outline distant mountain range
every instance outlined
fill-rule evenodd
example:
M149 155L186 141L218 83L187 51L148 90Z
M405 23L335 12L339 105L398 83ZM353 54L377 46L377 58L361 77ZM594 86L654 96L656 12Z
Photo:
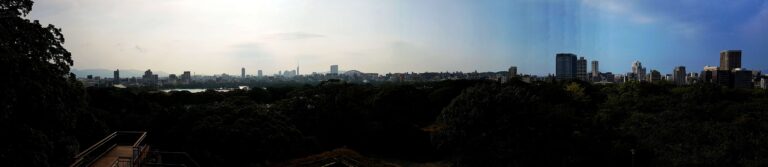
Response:
M113 71L115 70L105 69L74 69L74 68L69 71L73 73L79 78L83 78L87 76L88 75L93 75L94 77L99 76L103 78L112 78L113 76ZM120 78L140 77L143 75L145 70L124 69L120 69ZM161 77L166 76L167 78L168 74L168 73L161 71L152 71L154 75L155 74L156 74Z

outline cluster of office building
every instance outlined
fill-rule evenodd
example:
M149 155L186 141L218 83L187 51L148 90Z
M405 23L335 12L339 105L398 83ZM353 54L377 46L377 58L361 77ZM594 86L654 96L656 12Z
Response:
M655 70L647 70L640 61L633 62L631 66L631 72L616 75L610 72L602 73L599 70L599 65L598 61L591 61L592 67L591 72L587 73L587 60L583 57L577 58L576 54L568 53L560 53L556 54L556 72L555 77L559 80L577 80L588 81L600 84L631 82L670 82L679 85L685 85L699 83L713 83L734 88L768 88L766 82L768 77L757 70L749 70L742 67L742 50L725 50L720 52L720 66L705 66L700 73L692 72L687 72L685 66L678 66L673 69L671 74L662 75L661 71Z

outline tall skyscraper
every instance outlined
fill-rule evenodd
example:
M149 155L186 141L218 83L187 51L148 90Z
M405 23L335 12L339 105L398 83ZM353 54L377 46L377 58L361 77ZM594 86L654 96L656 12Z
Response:
M686 70L684 66L678 66L674 68L673 73L673 82L678 85L685 85L686 83Z
M517 67L515 66L511 66L508 70L508 78L512 78L517 77Z
M245 69L243 66L241 69L241 78L245 78Z
M584 81L588 81L587 68L587 60L583 58L585 57L580 57L577 61L576 65L577 69L576 72L577 79Z
M263 75L263 74L262 70L258 70L258 74L257 75L258 77L262 77Z
M633 78L638 81L642 81L645 80L646 74L646 68L643 67L641 62L637 61L634 61L632 65L632 72L636 78Z
M599 62L597 60L593 60L591 63L592 67L591 73L591 77L595 80L599 80Z
M727 70L731 71L737 68L741 68L741 59L742 51L740 50L725 50L720 52L720 69Z
M564 80L575 79L576 75L576 65L577 57L575 54L569 53L559 53L557 54L556 55L556 78L559 80Z
M330 74L334 75L338 75L339 73L338 69L338 65L331 65L330 68Z
M118 69L113 72L114 78L114 82L117 84L121 83L120 82L120 80L119 69Z
M181 77L181 79L182 83L187 84L191 83L191 72L189 71L184 71Z

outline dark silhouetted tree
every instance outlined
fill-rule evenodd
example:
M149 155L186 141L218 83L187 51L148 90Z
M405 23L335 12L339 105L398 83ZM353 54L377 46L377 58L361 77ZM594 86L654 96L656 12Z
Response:
M75 76L68 71L73 64L70 53L62 46L64 39L60 29L52 25L43 26L37 21L31 21L24 18L32 9L33 2L29 0L0 0L0 76L4 77L0 85L0 128L3 134L4 141L0 146L0 163L4 166L59 166L66 162L79 148L75 130L79 126L90 126L85 122L93 122L91 117L82 115L85 104L83 87L75 80ZM82 131L92 134L90 130L97 129L92 126ZM91 121L79 122L79 119L91 119Z

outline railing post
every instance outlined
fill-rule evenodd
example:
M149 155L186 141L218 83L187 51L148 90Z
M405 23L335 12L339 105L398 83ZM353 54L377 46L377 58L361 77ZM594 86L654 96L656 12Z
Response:
M139 155L139 151L138 147L132 147L133 151L133 156L131 158L131 163L133 163L137 160ZM132 164L131 165L132 167Z

